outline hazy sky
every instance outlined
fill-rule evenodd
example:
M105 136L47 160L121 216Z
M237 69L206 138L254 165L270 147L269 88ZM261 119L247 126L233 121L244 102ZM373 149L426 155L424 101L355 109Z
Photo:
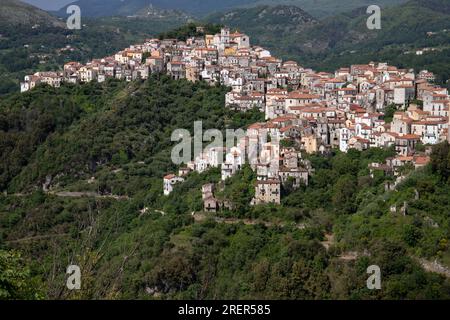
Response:
M22 0L22 1L33 5L43 9L46 10L55 10L59 9L65 5L69 3L75 2L77 0Z

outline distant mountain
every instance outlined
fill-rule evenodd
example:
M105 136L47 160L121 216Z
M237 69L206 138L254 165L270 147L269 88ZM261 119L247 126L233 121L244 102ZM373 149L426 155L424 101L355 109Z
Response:
M22 2L28 3L41 9L49 11L53 10L58 10L65 5L66 5L75 1L73 0L22 0Z
M259 44L271 47L283 54L321 53L331 50L353 49L357 46L375 48L393 44L399 45L408 44L427 39L427 32L444 30L450 28L450 15L446 13L450 6L450 0L414 0L398 6L386 8L382 11L382 30L369 30L366 25L368 15L365 7L356 9L317 21L309 14L296 6L263 6L252 8L238 9L223 13L219 13L208 16L206 20L210 22L224 24L234 28L241 29L250 35Z
M382 12L382 26L381 30L369 30L366 25L368 16L364 7L356 10L325 19L302 35L302 40L291 36L288 41L298 41L309 42L318 41L323 42L325 50L366 49L379 49L386 46L419 45L425 46L431 44L427 35L428 32L438 32L450 28L450 11L446 10L444 5L450 6L450 0L413 0L401 5L384 9Z
M317 18L322 18L328 16L332 16L341 13L350 11L357 8L364 7L375 4L382 7L398 5L407 1L408 0L336 0L260 0L256 1L249 1L246 4L243 0L240 5L242 7L254 6L269 5L275 6L276 5L292 5L300 7L312 15Z
M186 19L190 18L190 16L176 7L166 6L161 6L153 3L159 1L139 0L79 0L64 7L54 13L57 15L63 17L67 17L67 7L73 4L77 5L80 7L82 15L86 17L93 17L126 16L150 16L153 18L164 18L173 17L178 19L182 18Z
M244 9L235 9L224 14L219 13L208 16L206 20L239 29L243 32L250 34L254 40L261 45L273 42L279 35L293 35L298 34L304 30L320 23L308 13L296 6L278 5L280 6L261 6Z
M294 5L300 7L318 17L326 16L354 9L363 6L368 6L375 3L381 5L393 5L405 2L407 0L379 0L375 1L371 0L297 0L223 0L219 1L215 0L129 0L125 1L121 0L79 0L74 3L81 7L84 15L92 17L122 15L134 15L136 11L151 4L158 8L183 11L198 16L203 16L214 13L221 12L244 7L251 7L265 5ZM66 8L62 8L58 13L60 15L66 15Z
M42 10L30 5L17 0L0 0L0 26L17 26L15 25L30 26L38 25L42 26L63 27L64 25L61 21Z
M187 21L193 18L188 14L184 12L178 10L166 9L161 9L154 6L152 5L148 5L150 6L146 6L135 12L134 16L140 17L144 17L158 19L164 19L173 18L178 20L182 20L183 19Z
M73 3L79 6L85 16L92 17L117 16L124 16L133 15L145 8L151 5L154 7L169 10L175 10L184 11L193 14L202 14L225 9L229 9L244 3L250 3L258 1L256 0L225 0L219 2L215 0L129 0L125 1L121 0L79 0ZM60 16L65 16L67 5L56 13Z
M409 2L411 3L409 4L413 4L439 12L443 13L450 14L450 1L448 0L413 0Z
M170 15L181 14L176 6L160 6L158 1L140 0L129 0L125 1L121 0L79 0L62 8L55 13L59 16L67 16L67 7L73 4L78 5L81 9L82 15L86 17L96 17L119 16L130 16L141 15L147 11L151 11L153 15L166 16Z
M295 6L280 5L278 6L262 6L246 9L238 9L222 14L211 15L208 19L219 21L224 24L239 25L243 25L247 28L257 27L266 29L272 31L279 29L288 30L293 30L306 24L316 23L317 21L311 15L300 8Z
M321 21L317 20L308 13L298 7L290 5L267 6L235 9L225 13L218 13L210 15L205 18L208 22L226 25L232 28L236 28L250 35L253 43L264 46L272 50L276 50L277 54L281 55L292 52L321 52L328 49L332 44L333 39L343 37L342 31L347 32L347 23L352 19L348 17L338 16ZM350 33L349 38L353 37Z

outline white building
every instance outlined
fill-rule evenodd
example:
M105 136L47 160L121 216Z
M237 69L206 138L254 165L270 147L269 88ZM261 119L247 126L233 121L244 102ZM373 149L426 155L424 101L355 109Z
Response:
M175 185L184 181L184 178L179 177L173 174L171 174L164 177L163 182L164 195L167 196L173 191Z

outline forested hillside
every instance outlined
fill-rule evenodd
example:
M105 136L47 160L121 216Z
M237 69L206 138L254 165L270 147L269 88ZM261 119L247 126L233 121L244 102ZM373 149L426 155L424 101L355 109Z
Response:
M241 31L251 35L253 41L260 45L265 44L264 46L273 49L274 44L281 41L279 35L285 37L289 36L293 38L302 36L301 34L313 26L320 22L299 7L291 6L285 6L279 5L277 6L259 6L254 8L234 10L225 14L219 13L208 17L207 20L241 30ZM290 43L294 46L299 45L298 43Z
M162 176L176 169L170 160L171 143L170 136L175 127L192 130L193 121L203 120L203 128L239 128L263 119L258 111L241 114L223 108L225 88L155 77L147 81L129 83L113 81L58 88L40 87L27 93L11 95L0 103L1 190L5 191L0 198L0 269L14 264L18 275L7 279L13 289L5 297L140 299L252 299L256 298L273 299L450 299L450 281L443 275L425 272L421 266L436 259L443 265L449 265L450 159L449 145L442 145L434 149L432 165L414 173L393 192L385 192L384 183L393 179L382 175L370 176L368 166L371 162L382 161L393 154L393 150L372 149L364 152L334 153L328 156L307 156L315 170L311 183L294 192L286 188L281 206L249 206L256 177L248 167L221 186L220 196L231 201L235 209L214 215L202 213L201 185L220 181L220 171L211 170L201 175L194 173L168 197L162 197ZM74 293L65 288L65 270L68 264L78 264L82 271L82 290ZM382 268L382 291L371 291L366 288L367 266L377 264ZM402 207L406 201L409 208L406 216L389 212L392 206Z
M0 22L3 26L7 24L13 26L24 25L29 26L38 25L58 27L62 27L65 25L55 17L52 16L46 12L35 7L22 2L18 0L2 0L0 10Z
M144 7L148 7L150 3L155 8L160 8L174 10L180 10L199 17L216 12L221 12L237 8L258 6L265 5L293 5L298 6L318 17L328 16L347 11L364 6L375 4L382 6L389 6L405 2L407 0L379 0L375 1L367 0L224 0L220 1L214 0L203 0L199 1L187 0L129 0L125 1L119 0L79 0L74 3L79 6L89 17L128 15L132 15ZM57 12L61 16L65 15L66 6Z
M56 88L41 85L23 94L18 93L17 82L25 72L56 69L69 60L83 61L104 56L163 31L159 38L185 39L199 34L195 24L184 24L188 17L180 13L175 19L163 17L83 19L84 29L72 32L56 26L2 26L0 41L0 185L0 299L392 299L450 299L450 146L447 142L433 147L430 164L418 170L408 165L402 168L403 182L381 171L370 172L369 164L380 163L395 155L395 150L374 148L361 152L354 150L344 153L335 150L323 155L301 155L313 168L309 183L295 190L287 183L282 187L282 205L250 206L255 190L256 175L248 165L223 183L220 170L211 169L202 174L190 173L169 196L163 196L163 177L179 168L170 159L173 146L171 135L176 128L192 130L195 121L203 121L203 129L238 129L263 120L265 115L255 109L243 114L224 107L228 88L173 79L154 73L149 80L128 82L110 79L102 83L93 82ZM441 83L449 79L449 0L415 0L383 12L383 30L370 32L365 28L366 12L361 9L318 21L300 8L289 6L263 6L212 16L209 20L248 32L254 42L270 49L274 55L292 58L309 67L325 70L371 60L385 60L401 67L427 68L437 73ZM213 182L217 187L215 196L232 205L216 213L203 212L202 185ZM80 266L82 274L82 291L69 291L66 287L66 267L72 264ZM382 290L367 290L367 268L371 265L381 266ZM423 47L436 48L423 56L407 53ZM218 25L206 24L206 33L218 33ZM395 110L391 107L385 118L392 117ZM394 191L385 187L395 185Z

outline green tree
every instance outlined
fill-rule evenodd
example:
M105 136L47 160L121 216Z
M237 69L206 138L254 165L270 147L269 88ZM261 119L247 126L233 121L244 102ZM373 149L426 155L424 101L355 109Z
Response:
M333 191L332 202L338 212L343 213L354 213L357 207L355 203L355 194L357 190L357 182L354 176L348 174L340 177L335 185L334 184Z
M0 250L0 299L15 300L28 300L43 299L43 295L41 289L41 283L39 279L32 276L30 269L24 262L20 254L14 251L10 251Z
M450 176L450 146L448 142L445 142L434 146L431 157L431 164L433 172L439 175L443 181L447 181Z
M405 225L403 229L403 238L404 240L408 245L413 247L416 246L422 236L421 231L420 229L412 225Z

